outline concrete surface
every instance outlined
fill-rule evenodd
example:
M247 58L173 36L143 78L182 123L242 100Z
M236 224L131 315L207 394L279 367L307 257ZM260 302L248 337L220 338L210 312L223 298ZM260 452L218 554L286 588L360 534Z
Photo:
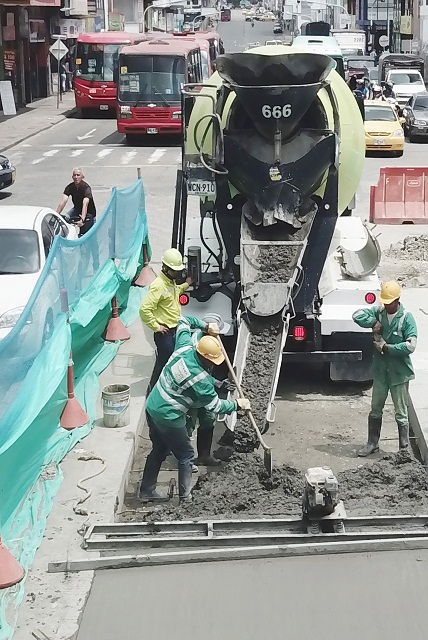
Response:
M0 152L4 152L19 143L29 138L35 134L46 130L63 121L74 108L74 92L71 91L64 94L58 109L57 106L57 96L52 96L36 101L14 116L0 116Z
M422 640L426 637L426 612L428 555L427 551L325 556L184 565L177 567L150 567L96 572L90 598L84 612L77 640L140 640L146 638L157 640L180 640L200 638L207 640L400 640L407 638Z
M84 607L92 582L93 573L70 575L47 574L48 562L60 554L69 557L84 553L80 548L81 538L79 531L86 522L114 521L116 512L122 509L125 486L143 424L142 415L146 389L153 365L153 351L146 337L139 318L130 328L131 339L121 345L119 352L115 359L99 378L100 390L97 405L97 420L91 434L67 456L61 465L64 476L64 481L55 499L54 507L49 517L44 538L30 571L25 586L26 596L20 608L17 629L13 640L33 640L32 632L41 629L50 640L68 640L78 630L78 619ZM129 426L116 429L104 428L102 422L101 390L106 385L119 382L131 386L131 414ZM89 512L88 517L74 515L73 508L75 501L85 493L76 487L79 480L96 472L102 463L95 461L78 461L81 451L91 452L105 460L107 469L100 475L84 484L92 491L92 496L81 506Z

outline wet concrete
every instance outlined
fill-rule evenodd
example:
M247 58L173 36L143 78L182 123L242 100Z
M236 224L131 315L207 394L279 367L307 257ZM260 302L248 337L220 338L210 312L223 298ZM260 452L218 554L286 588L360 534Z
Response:
M374 554L352 554L206 563L100 571L95 572L93 587L83 616L77 640L106 640L150 638L154 640L190 640L196 638L207 640L261 640L402 640L408 638L419 640L426 638L426 618L428 550L403 552L385 552Z
M253 415L256 423L260 430L264 430L266 419L266 412L268 407L272 380L274 376L276 363L275 358L275 348L278 335L280 330L278 326L259 326L251 335L247 355L246 364L242 381L242 389L246 397L250 398ZM239 417L235 432L235 450L240 453L251 452L259 445L258 440L247 416Z
M300 517L304 483L304 471L283 464L274 468L272 476L268 477L261 458L257 453L249 454L235 454L229 463L217 472L211 472L200 477L193 489L193 501L179 505L168 504L154 507L150 514L135 514L127 516L126 521L163 521L196 519L254 517ZM371 515L408 515L428 513L428 478L425 468L408 450L384 456L375 462L370 461L355 469L336 473L339 484L339 496L344 502L347 514L356 516Z
M287 282L293 274L298 256L303 248L299 245L288 245L280 246L275 245L271 246L260 246L259 262L260 264L257 281L263 283L282 282Z

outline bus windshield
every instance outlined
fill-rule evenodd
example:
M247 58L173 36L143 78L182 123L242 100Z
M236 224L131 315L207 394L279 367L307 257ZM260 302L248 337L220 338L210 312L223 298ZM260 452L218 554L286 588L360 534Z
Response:
M181 89L185 81L186 65L184 56L173 56L125 55L120 58L120 69L118 99L122 102L129 102L135 106L146 103L159 103L165 106L181 102Z
M124 45L118 44L92 44L79 42L77 45L76 64L76 76L85 80L92 81L114 81L114 73L117 68L119 48Z

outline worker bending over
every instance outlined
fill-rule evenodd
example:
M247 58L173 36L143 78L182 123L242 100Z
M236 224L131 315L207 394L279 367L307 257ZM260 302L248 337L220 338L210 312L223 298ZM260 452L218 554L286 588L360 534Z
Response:
M194 452L186 426L188 414L193 409L204 408L216 415L220 413L230 414L237 410L248 411L251 403L246 399L239 398L235 401L220 400L216 392L213 379L210 373L214 365L219 365L225 360L219 343L215 336L219 335L219 327L215 324L206 325L198 319L191 317L181 317L178 323L175 350L159 377L146 402L146 409L152 449L147 458L140 487L140 497L144 499L155 499L160 497L155 491L160 468L170 450L178 460L178 479L180 500L191 499L192 466L194 459ZM199 329L208 334L199 340L195 349L192 339L191 329Z
M149 385L149 391L154 387L163 368L174 351L177 324L181 314L181 306L179 300L180 295L191 285L191 279L187 278L186 282L180 285L175 282L183 276L184 266L182 256L177 249L171 248L166 251L162 257L162 269L160 275L152 282L140 308L140 316L142 320L154 333L154 340L156 347L156 359Z
M222 463L211 455L211 450L215 425L217 415L203 407L202 408L190 410L187 417L187 429L190 437L197 427L197 450L198 456L194 463L197 465L212 466L217 466ZM213 313L208 313L203 317L202 321L207 327L214 323L218 325L220 334L227 334L231 325L224 323L220 315ZM223 391L227 392L235 390L235 385L227 378L221 381L213 378L214 386L218 392ZM196 349L199 340L206 334L201 329L194 331L192 337L193 343Z
M378 451L382 422L383 410L389 391L393 400L396 421L398 426L399 444L400 449L406 448L409 443L409 423L408 419L409 381L415 378L411 361L410 354L414 352L417 342L417 329L413 315L404 309L400 301L401 290L397 282L391 281L383 284L379 300L383 305L358 310L353 315L353 319L360 327L372 328L375 348L373 363L373 385L371 409L368 420L368 441L366 446L358 452L359 456L364 457Z

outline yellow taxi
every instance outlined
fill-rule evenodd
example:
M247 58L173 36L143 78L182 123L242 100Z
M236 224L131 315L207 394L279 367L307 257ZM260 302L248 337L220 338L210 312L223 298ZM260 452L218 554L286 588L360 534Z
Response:
M401 122L395 109L388 102L379 100L367 100L364 102L365 114L365 135L366 151L375 152L391 152L397 156L401 156L403 153L405 138Z

